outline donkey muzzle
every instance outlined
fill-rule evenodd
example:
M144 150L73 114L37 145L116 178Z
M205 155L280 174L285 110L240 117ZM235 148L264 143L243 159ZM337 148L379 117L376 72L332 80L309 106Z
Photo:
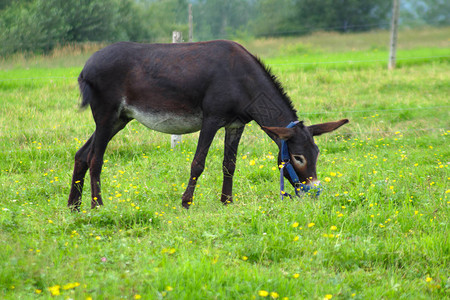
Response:
M299 183L297 188L296 186L296 192L297 196L301 196L299 194L300 192L304 193L308 193L312 194L315 190L315 196L319 196L323 189L322 188L320 184L320 181L313 181L313 182L307 184Z

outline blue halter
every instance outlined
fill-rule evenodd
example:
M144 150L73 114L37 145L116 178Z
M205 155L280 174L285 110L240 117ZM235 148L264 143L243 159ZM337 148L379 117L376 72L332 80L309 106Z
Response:
M280 194L283 201L284 196L288 196L292 198L292 196L284 191L284 181L283 170L285 167L293 183L295 190L296 196L300 196L300 192L306 193L313 189L317 189L316 196L319 196L321 192L321 188L316 188L312 186L301 183L298 176L295 171L290 161L290 155L287 143L285 140L281 140L281 156L280 179ZM300 121L293 121L285 128L291 128L298 124Z

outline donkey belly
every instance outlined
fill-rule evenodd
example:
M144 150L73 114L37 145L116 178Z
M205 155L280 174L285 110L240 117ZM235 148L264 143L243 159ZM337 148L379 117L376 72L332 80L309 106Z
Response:
M183 134L195 132L201 129L203 113L200 109L188 112L177 112L175 113L159 111L143 111L130 106L125 108L127 116L135 119L150 129L161 132L171 134Z

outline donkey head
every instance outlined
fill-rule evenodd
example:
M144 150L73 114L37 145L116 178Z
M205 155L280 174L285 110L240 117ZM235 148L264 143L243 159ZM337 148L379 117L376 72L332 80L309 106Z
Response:
M287 143L290 162L292 165L301 183L302 183L312 186L319 183L317 179L316 164L319 153L319 149L315 143L313 137L325 133L330 132L349 122L348 119L343 119L339 121L306 126L301 122L291 128L281 127L261 127L265 132L275 140L281 140ZM292 180L286 170L284 170L284 176L293 184ZM278 164L282 163L280 150L280 154L278 158Z

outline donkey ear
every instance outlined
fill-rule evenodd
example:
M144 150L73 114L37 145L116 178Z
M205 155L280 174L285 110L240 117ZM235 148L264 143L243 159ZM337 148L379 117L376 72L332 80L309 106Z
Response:
M278 138L283 140L287 140L293 137L295 133L293 128L279 127L268 127L262 126L261 128L270 136Z
M320 134L327 133L333 131L337 129L343 125L349 122L349 120L347 119L343 119L335 122L331 122L319 124L308 126L308 128L313 136L322 135Z

